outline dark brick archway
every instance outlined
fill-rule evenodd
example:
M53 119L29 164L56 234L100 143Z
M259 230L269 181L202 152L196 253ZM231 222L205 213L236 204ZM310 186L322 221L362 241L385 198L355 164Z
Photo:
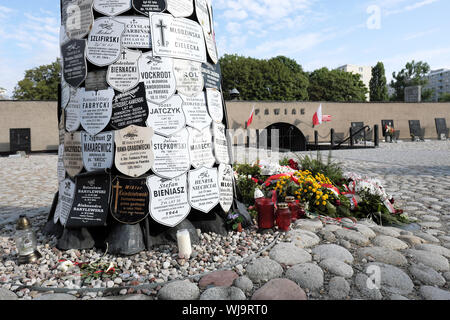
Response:
M270 148L271 144L271 130L279 130L279 147L281 151L307 151L307 142L305 137L301 130L297 129L299 128L289 123L278 122L267 127L268 145Z

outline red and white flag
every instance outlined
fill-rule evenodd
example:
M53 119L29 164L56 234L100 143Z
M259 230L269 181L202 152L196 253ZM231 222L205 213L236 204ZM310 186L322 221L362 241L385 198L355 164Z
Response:
M253 107L253 108L249 118L247 122L247 128L250 126L253 121L254 112L255 108L254 104Z
M315 126L321 124L323 120L322 117L322 106L321 103L316 113L314 114L313 119L313 125Z

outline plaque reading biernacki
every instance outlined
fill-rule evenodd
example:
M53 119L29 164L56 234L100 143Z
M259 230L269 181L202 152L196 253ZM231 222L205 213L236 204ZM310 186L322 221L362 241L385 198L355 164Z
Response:
M234 198L233 187L233 171L231 165L220 164L218 170L218 180L220 195L220 204L223 210L227 213L229 212L232 206Z
M125 49L122 52L118 61L108 67L107 75L106 78L109 85L117 91L124 92L133 88L137 86L139 82L139 77L138 60L141 56L141 52Z
M213 152L212 137L211 133L210 128L206 128L201 131L193 128L188 128L189 136L189 150L191 163L194 168L198 168L203 166L210 168L214 165L216 161Z
M59 188L58 203L55 211L54 218L55 225L59 220L62 225L66 225L67 220L72 207L73 202L75 194L75 183L69 179L65 179L59 183Z
M67 220L66 227L71 228L96 227L105 226L108 213L111 190L111 178L109 174L101 173L95 173L93 174L85 174L77 176L75 183L76 185L74 198L71 211Z
M134 9L138 12L144 15L149 16L150 13L155 12L160 12L165 10L166 8L166 1L164 0L132 0L132 4Z
M118 94L114 97L112 114L110 123L113 128L118 129L122 129L132 125L145 127L145 123L147 119L149 112L148 106L145 93L145 86L142 82L137 87L124 93Z
M131 0L94 0L94 9L98 12L104 15L111 16L115 16L125 12L131 9Z
M137 224L146 218L149 213L149 192L145 178L141 179L136 179L117 176L112 181L112 195L110 209L112 216L118 221L125 224Z
M71 40L61 46L61 51L63 62L63 76L65 81L71 86L76 88L82 84L85 80L87 75L87 66L85 53L86 47L86 40Z
M135 48L150 49L151 47L150 22L149 18L136 16L119 16L114 18L117 21L125 24L125 31L122 36L122 46L126 48Z
M196 95L203 91L204 84L203 79L201 63L198 62L179 59L174 59L174 71L176 80L177 88L178 93L191 97Z
M175 95L165 102L161 104L154 104L150 103L148 104L149 110L149 115L146 124L154 129L155 133L165 136L169 136L179 131L184 128L186 123L185 116L183 111L182 106L183 101L179 95Z
M152 52L149 52L142 55L138 62L140 77L140 81L145 84L147 101L157 104L161 103L169 99L176 91L176 83L173 70L173 59L169 58L153 57Z
M150 170L154 162L154 155L152 149L152 138L154 132L152 128L135 126L134 124L128 127L115 132L115 143L116 147L115 160L115 165L118 170L127 176L134 177L138 177Z
M156 176L150 176L147 180L147 184L150 191L150 214L153 219L160 224L170 227L174 227L184 220L188 215L191 208L188 201L187 174L184 174L180 176L172 179L167 179Z
M66 133L64 140L64 157L63 155L65 169L69 176L73 178L82 171L83 167L82 153L81 140L81 132L75 132L73 133Z
M193 208L202 212L207 213L211 211L219 202L219 192L218 181L218 173L216 168L209 168L202 167L202 168L189 171L189 201L192 207Z
M82 139L82 148L83 162L85 169L89 172L93 171L97 171L111 168L113 163L114 145L114 136L113 132L106 132L100 133L94 136L84 132L81 133Z
M185 96L180 94L183 100L183 108L186 118L186 124L198 130L202 130L205 128L210 126L212 120L208 113L207 108L205 94L202 90L197 96L191 97Z
M112 102L114 95L114 90L110 88L106 90L94 91L85 91L83 95L83 99L82 103L80 119L81 124L86 131L91 134L95 135L101 132L108 124L111 118L112 112Z

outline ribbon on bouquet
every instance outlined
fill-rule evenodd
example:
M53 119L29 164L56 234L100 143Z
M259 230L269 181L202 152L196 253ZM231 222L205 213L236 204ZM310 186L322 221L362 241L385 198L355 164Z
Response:
M343 186L346 191L341 194L345 196L350 200L351 208L352 210L358 207L358 205L356 197L356 185L355 181L351 181L350 186L344 184Z

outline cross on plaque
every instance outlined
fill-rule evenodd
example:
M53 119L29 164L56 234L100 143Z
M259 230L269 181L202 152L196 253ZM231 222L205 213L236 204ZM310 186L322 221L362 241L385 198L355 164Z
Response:
M162 45L163 47L167 46L165 44L165 36L164 29L167 29L167 26L163 24L163 20L161 20L163 19L159 20L159 24L156 25L156 27L160 29L161 35L161 39Z
M123 60L126 59L126 52L124 49L121 54L122 54L122 58Z
M115 205L114 209L114 213L117 213L118 199L120 189L124 188L123 187L119 185L119 182L118 179L116 185L112 186L113 190L116 190Z

